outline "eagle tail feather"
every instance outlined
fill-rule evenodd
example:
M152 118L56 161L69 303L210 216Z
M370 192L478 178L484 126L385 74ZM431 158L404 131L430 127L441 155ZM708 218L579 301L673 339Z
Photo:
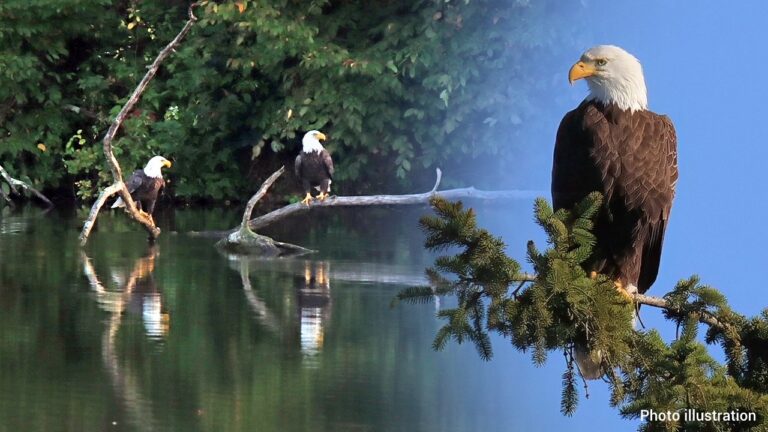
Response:
M584 379L589 380L595 380L603 376L602 363L602 353L599 349L592 352L582 346L576 346L574 355L579 371ZM635 308L632 317L632 328L638 329L639 309ZM635 284L627 284L626 291L631 295L637 294L638 290Z
M575 349L574 356L580 373L585 380L597 380L603 375L602 366L602 354L600 350L596 350L595 352L591 352L584 347L578 345Z
M632 316L632 328L636 330L638 329L639 312L639 308L635 306ZM633 295L638 293L638 287L634 284L628 284L626 288L628 294Z
M121 197L117 197L119 198L112 204L111 208L117 208L124 207L125 205L125 204Z

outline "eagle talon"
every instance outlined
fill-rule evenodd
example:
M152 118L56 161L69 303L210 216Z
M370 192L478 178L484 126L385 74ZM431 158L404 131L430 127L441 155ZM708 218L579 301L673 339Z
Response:
M319 201L323 201L328 198L329 195L323 192L321 192L317 197Z
M312 199L312 197L310 193L307 193L305 197L301 202L301 204L303 204L307 206L309 206Z
M614 283L615 288L619 294L626 302L631 303L634 301L634 296L628 292L621 281L617 280Z
M138 211L140 215L141 215L150 221L153 226L156 226L156 224L151 214L139 209Z

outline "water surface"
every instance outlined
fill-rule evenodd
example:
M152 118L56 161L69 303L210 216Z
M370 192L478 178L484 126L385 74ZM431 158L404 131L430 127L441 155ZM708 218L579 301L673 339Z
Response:
M559 416L559 365L552 371L533 369L527 356L516 353L503 341L496 341L496 355L491 363L480 361L472 347L451 345L443 352L433 352L430 344L440 324L433 313L450 302L390 307L391 298L402 288L423 283L423 269L434 259L422 249L423 237L415 223L425 208L317 212L289 219L265 233L318 250L318 254L292 259L265 260L228 257L213 248L214 238L183 234L195 230L225 229L237 224L238 213L219 209L166 212L157 218L164 232L155 247L147 247L144 235L121 214L104 214L85 249L76 246L82 214L30 208L15 212L4 211L0 219L0 431L475 431L544 430L589 424ZM531 219L526 205L515 218Z

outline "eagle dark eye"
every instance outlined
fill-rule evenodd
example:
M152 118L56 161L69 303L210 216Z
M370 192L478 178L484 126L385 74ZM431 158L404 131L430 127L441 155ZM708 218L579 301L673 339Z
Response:
M600 59L596 60L596 65L599 66L605 66L607 64L607 60L605 59Z

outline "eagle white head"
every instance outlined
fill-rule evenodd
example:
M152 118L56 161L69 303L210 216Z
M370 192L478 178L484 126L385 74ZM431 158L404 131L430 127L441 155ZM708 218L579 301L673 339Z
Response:
M569 80L570 84L579 79L586 79L590 92L587 100L595 100L607 104L612 103L624 110L635 111L647 109L647 92L641 64L635 57L621 48L611 45L600 45L589 49L582 55L580 60L569 70Z
M324 149L319 140L325 140L327 139L326 135L319 131L315 130L311 130L304 135L302 139L302 151L306 153L315 152L319 152Z
M170 168L172 166L171 162L162 156L157 155L151 158L146 165L143 170L145 174L149 177L155 178L162 177L161 168L166 167Z

